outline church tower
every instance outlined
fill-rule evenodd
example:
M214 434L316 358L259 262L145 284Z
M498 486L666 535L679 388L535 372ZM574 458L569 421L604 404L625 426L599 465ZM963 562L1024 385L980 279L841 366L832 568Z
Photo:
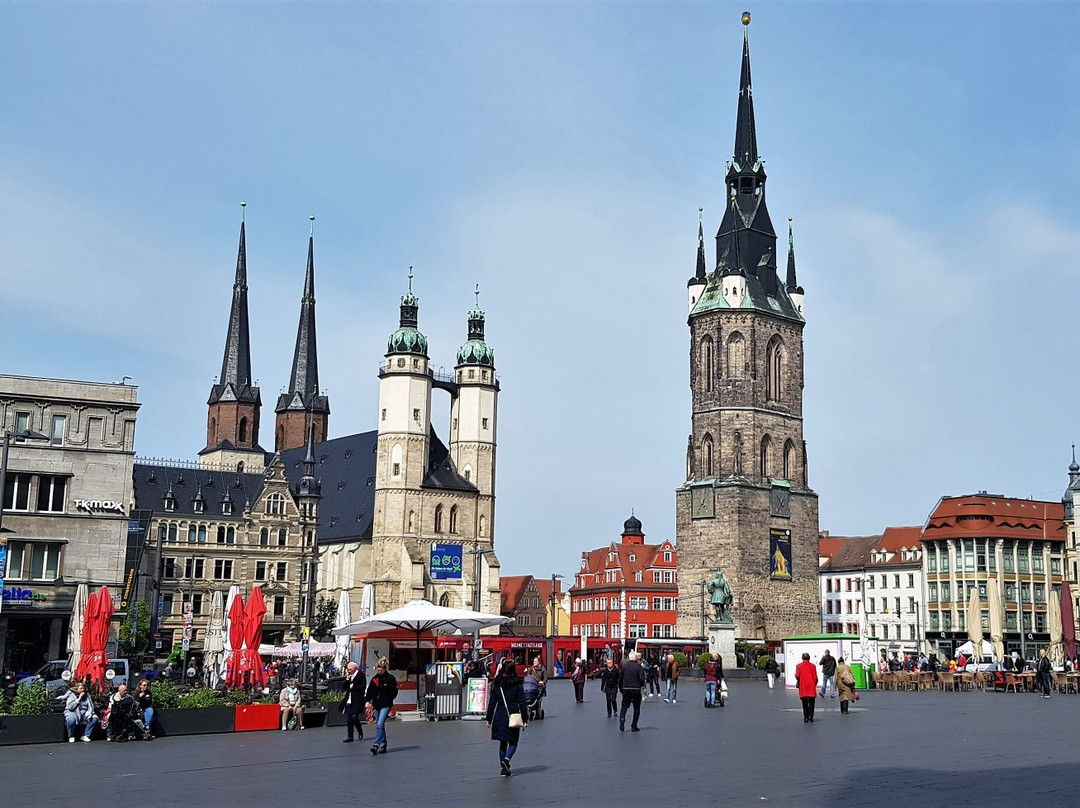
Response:
M265 465L265 452L258 444L261 395L252 380L248 316L245 223L242 219L232 301L221 371L216 384L212 388L208 402L207 445L199 454L199 465L205 467L226 467L261 472Z
M279 452L304 445L309 424L314 427L315 441L320 443L327 440L329 408L328 398L319 392L315 308L313 242L313 216L311 216L312 228L309 237L306 272L295 348L288 390L279 396L276 407L275 440L275 451Z
M687 448L687 480L677 491L676 535L679 553L679 636L694 636L700 632L700 586L722 568L732 588L736 637L770 639L821 631L817 576L818 496L809 488L803 426L803 290L796 280L793 241L790 230L786 280L780 281L777 262L777 237L766 206L766 173L758 152L747 29L744 35L734 154L725 175L726 203L717 235L715 269L703 279L704 249L700 227L697 269L690 282L690 383L692 398L692 429Z

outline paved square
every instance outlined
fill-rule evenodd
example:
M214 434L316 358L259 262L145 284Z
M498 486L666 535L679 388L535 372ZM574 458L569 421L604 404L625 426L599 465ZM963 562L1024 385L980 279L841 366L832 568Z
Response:
M1080 696L1066 695L1044 700L1030 694L869 692L842 718L835 699L819 699L816 723L804 725L796 693L753 682L731 681L731 698L724 709L704 710L701 683L682 682L678 705L650 699L643 709L640 733L619 733L617 720L607 720L598 684L589 682L584 705L575 705L569 682L552 682L545 719L527 728L509 780L498 777L497 746L481 721L389 722L390 753L373 758L368 751L374 728L366 728L366 742L343 744L344 728L164 738L147 743L109 744L104 742L0 747L2 803L13 806L230 806L331 806L500 805L679 806L705 804L805 806L844 805L1077 805L1077 736Z

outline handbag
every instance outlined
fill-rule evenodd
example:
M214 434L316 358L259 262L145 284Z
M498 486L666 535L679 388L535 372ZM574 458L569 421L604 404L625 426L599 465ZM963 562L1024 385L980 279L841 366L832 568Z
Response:
M516 712L512 713L509 711L504 689L500 686L500 693L506 710L508 714L508 726L512 729L519 729L524 727L524 722L520 712Z

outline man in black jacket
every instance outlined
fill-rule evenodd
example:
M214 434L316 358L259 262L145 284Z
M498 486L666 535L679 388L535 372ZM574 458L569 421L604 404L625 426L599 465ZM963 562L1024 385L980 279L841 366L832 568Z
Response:
M1053 669L1051 661L1047 654L1045 649L1040 649L1037 670L1039 674L1043 692L1042 698L1046 699L1050 699L1051 677Z
M835 673L837 665L836 659L831 655L827 648L820 659L820 663L822 674L822 683L819 696L824 697L827 689L831 686L830 698L836 697L835 677Z
M631 651L621 668L620 690L622 694L622 702L620 714L620 731L624 731L626 714L629 706L633 704L633 714L631 726L631 731L639 731L638 724L641 706L642 689L646 681L646 675L640 663L640 653Z
M356 662L349 662L346 669L345 688L345 696L340 705L346 716L347 722L347 738L342 742L354 742L354 726L359 736L359 740L363 740L363 719L365 712L366 675L359 668Z

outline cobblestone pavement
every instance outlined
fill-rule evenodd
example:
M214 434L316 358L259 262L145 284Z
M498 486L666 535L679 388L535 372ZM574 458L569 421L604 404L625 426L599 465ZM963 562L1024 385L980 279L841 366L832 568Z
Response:
M589 682L584 705L575 705L569 683L553 682L546 704L546 718L527 727L509 779L499 777L497 747L480 721L389 722L390 753L374 758L368 751L373 728L366 729L367 742L343 744L344 728L163 738L148 743L108 744L103 742L0 747L0 787L4 805L19 806L227 806L442 805L619 805L771 804L780 806L857 805L1077 805L1079 695L1056 696L1047 701L1029 694L865 692L849 716L840 716L836 699L819 699L815 724L804 724L796 694L755 681L732 681L730 701L724 709L703 710L701 683L682 682L677 705L651 699L644 705L640 733L619 732L617 719L607 720L597 684Z

